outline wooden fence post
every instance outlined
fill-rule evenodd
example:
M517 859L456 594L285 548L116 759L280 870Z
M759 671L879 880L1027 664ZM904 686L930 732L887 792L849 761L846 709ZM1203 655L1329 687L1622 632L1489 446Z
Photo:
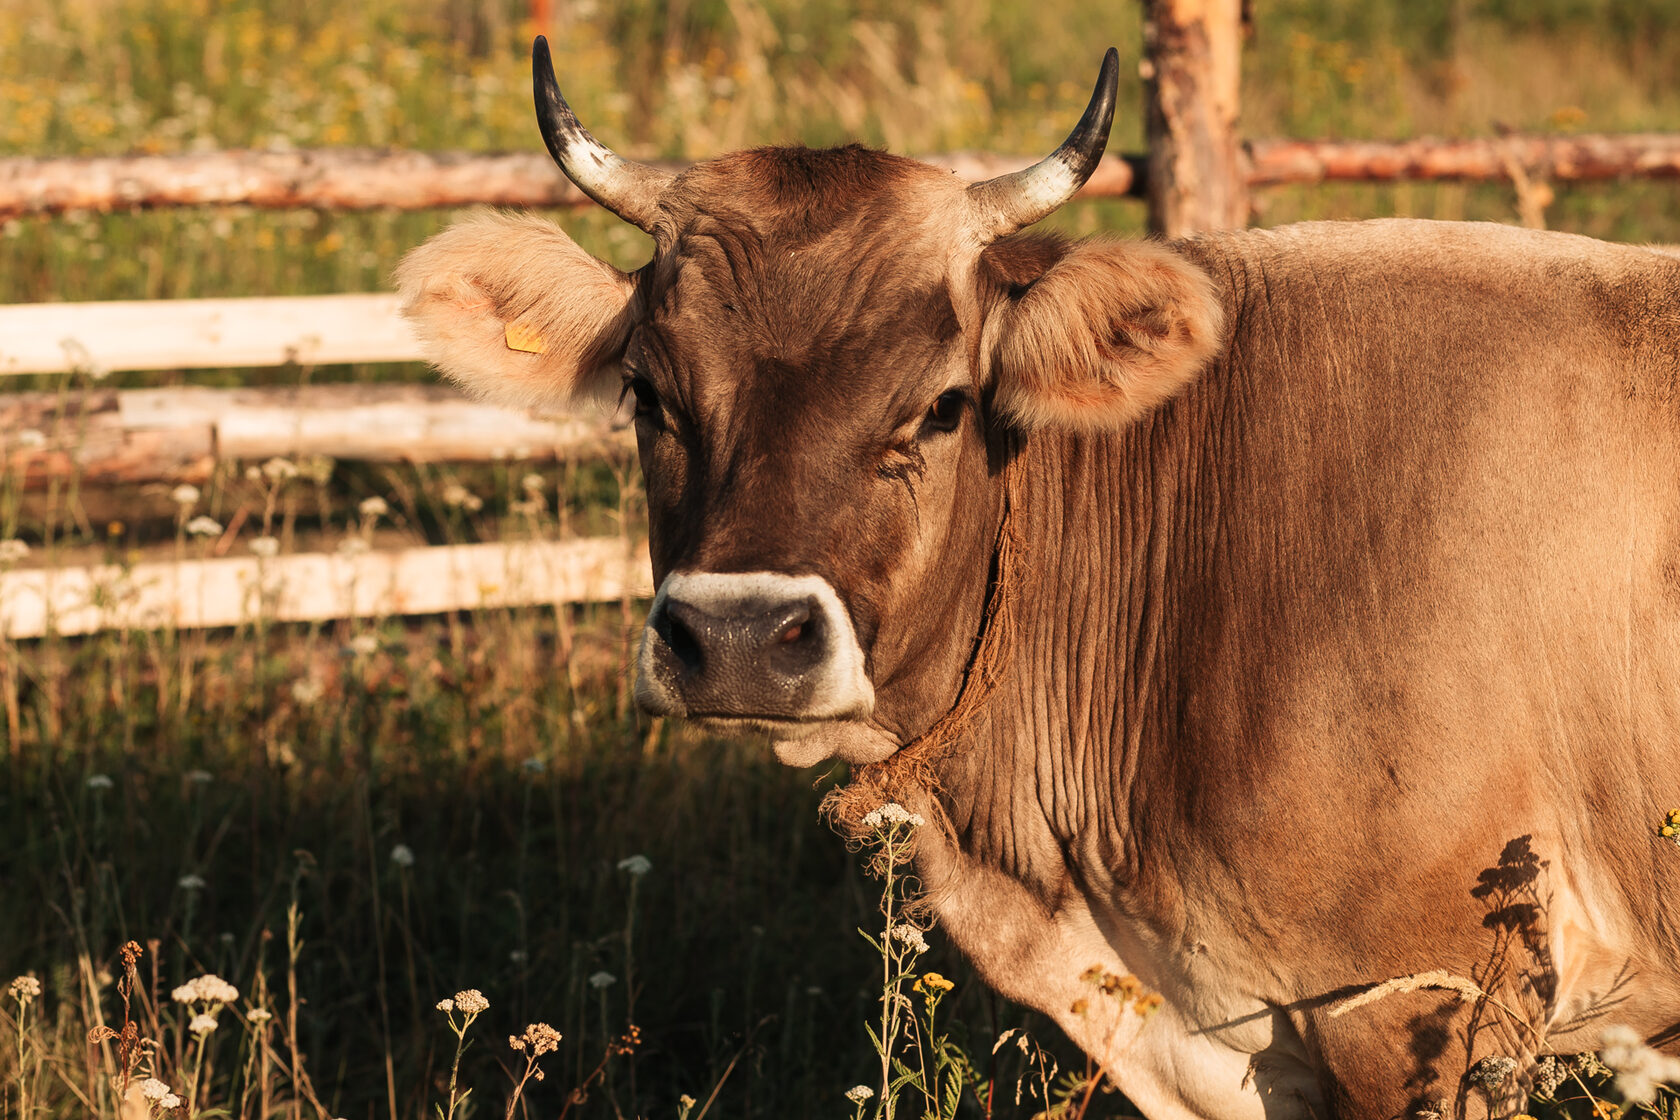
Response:
M1144 75L1149 149L1149 215L1151 230L1172 238L1196 230L1246 226L1249 215L1246 168L1235 129L1240 105L1240 56L1243 26L1243 0L1145 0Z

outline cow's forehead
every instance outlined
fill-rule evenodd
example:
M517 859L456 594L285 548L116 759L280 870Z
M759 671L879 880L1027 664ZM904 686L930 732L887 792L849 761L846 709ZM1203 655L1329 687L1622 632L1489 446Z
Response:
M864 148L830 150L770 149L735 154L688 171L663 205L668 220L659 233L659 251L647 278L649 345L660 351L665 364L695 397L716 397L715 388L727 384L730 397L757 383L782 389L791 381L852 393L889 405L900 389L919 393L919 374L935 376L959 328L960 295L954 290L951 263L962 213L962 182L929 166Z

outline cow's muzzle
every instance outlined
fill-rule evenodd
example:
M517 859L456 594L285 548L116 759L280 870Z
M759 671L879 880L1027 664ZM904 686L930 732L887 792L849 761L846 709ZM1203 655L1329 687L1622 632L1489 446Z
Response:
M864 659L848 614L831 585L820 577L761 572L745 573L674 572L663 581L650 610L638 660L637 701L644 711L719 723L756 725L780 736L798 735L800 726L866 718L873 709L873 690L864 669Z

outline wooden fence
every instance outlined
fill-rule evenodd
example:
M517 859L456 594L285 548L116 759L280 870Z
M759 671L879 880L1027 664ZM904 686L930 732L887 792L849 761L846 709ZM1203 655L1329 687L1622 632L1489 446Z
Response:
M592 455L630 446L598 416L536 416L470 404L441 386L363 385L251 389L104 390L0 397L0 467L27 491L74 479L88 484L203 481L218 460L318 455L369 460L461 460ZM1526 208L1538 183L1680 176L1680 135L1511 136L1393 143L1239 139L1234 131L1244 0L1144 0L1149 153L1105 156L1080 197L1148 197L1153 228L1168 234L1245 222L1252 188L1333 181L1511 181ZM645 550L618 539L479 545L46 569L0 557L0 637L88 633L108 627L207 626L604 600L649 593ZM484 155L335 150L0 160L0 220L185 205L413 209L472 205L577 206L589 201L540 154ZM314 297L63 304L0 308L0 375L264 366L413 360L420 353L389 294ZM953 152L925 158L973 180L1025 167L1029 158Z

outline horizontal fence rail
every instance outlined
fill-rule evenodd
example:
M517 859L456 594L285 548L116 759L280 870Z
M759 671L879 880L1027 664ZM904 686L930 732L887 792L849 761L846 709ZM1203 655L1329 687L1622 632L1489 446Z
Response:
M463 610L615 601L652 595L646 548L618 538L586 538L563 541L440 546L348 554L308 553L267 558L245 557L0 571L0 634L12 639L83 635L113 629L193 629L238 626L259 622L315 622L335 619L430 614Z
M0 395L0 464L29 491L72 478L95 486L161 481L199 483L209 478L217 461L320 456L369 462L458 462L584 458L634 451L634 436L629 430L614 430L605 411L583 407L576 414L541 415L469 401L447 385L374 383L226 389L195 387L90 390L69 394L43 392Z
M0 219L81 210L102 211L184 205L235 204L263 208L390 209L409 210L482 204L554 207L592 204L540 153L492 155L351 149L243 151L125 157L11 158L0 160ZM1471 140L1421 139L1393 142L1256 139L1245 144L1247 177L1250 186L1413 180L1501 181L1519 174L1562 182L1680 176L1680 134L1644 134L1552 136L1513 135ZM1147 183L1145 155L1107 155L1079 195L1084 198L1143 197ZM919 157L972 180L1019 170L1037 158L967 152ZM668 163L657 165L678 171L686 164Z
M181 369L413 360L421 356L419 343L399 313L395 294L349 294L321 296L60 303L0 306L0 375L86 371Z

